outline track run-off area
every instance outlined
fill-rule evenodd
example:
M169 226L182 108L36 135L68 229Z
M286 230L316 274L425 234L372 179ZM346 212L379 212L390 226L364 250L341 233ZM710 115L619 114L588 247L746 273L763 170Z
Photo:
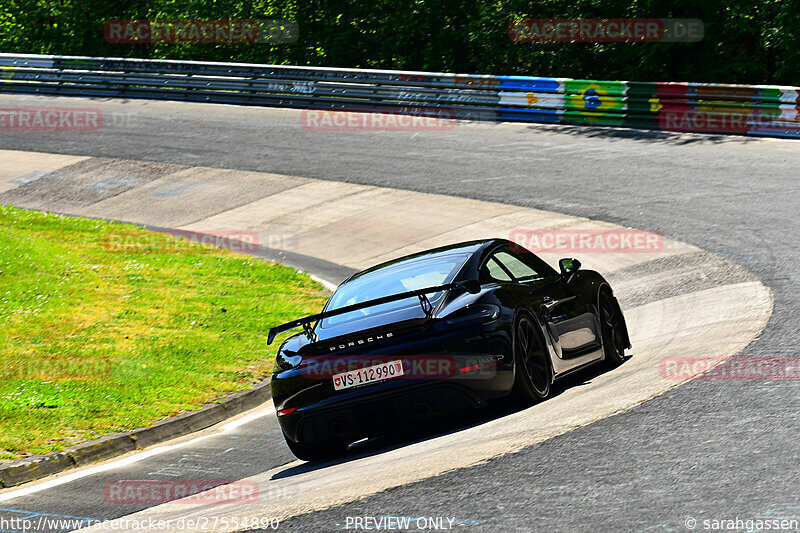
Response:
M265 256L286 252L296 265L335 283L351 271L418 250L474 238L509 237L514 231L575 230L595 232L632 228L664 233L663 247L644 253L571 253L609 279L626 313L633 343L632 358L614 371L588 373L546 402L439 435L386 447L355 447L344 460L315 466L294 461L282 441L270 405L230 424L152 450L0 494L1 516L39 513L104 520L118 518L168 520L208 517L278 517L284 529L338 531L354 516L445 517L464 530L590 531L594 523L615 531L686 531L685 518L716 519L798 515L798 382L790 380L686 380L691 375L665 373L664 360L680 357L796 357L798 290L796 213L800 145L792 141L570 127L461 123L447 131L312 131L303 127L299 111L228 106L2 96L1 106L94 106L110 119L97 132L0 132L0 203L203 233L226 231L255 235ZM103 501L103 484L116 479L215 478L257 482L260 497L248 504L113 505ZM540 254L553 265L564 254Z

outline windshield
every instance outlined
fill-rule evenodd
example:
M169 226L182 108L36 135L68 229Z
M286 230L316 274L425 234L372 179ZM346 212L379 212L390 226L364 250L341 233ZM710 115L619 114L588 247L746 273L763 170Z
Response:
M326 311L336 310L343 307L378 298L448 283L452 281L469 256L468 254L450 254L421 260L412 259L391 265L381 269L363 274L340 286L330 300ZM395 312L415 306L420 308L420 317L424 316L416 296L387 303L331 317L322 321L321 327L324 328L373 315ZM427 295L434 306L442 296L441 292Z

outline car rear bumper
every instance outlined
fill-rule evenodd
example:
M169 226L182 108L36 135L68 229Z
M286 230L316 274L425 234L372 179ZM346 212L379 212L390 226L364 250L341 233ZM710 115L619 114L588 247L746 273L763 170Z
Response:
M382 431L381 425L396 427L406 421L433 417L466 408L482 407L488 399L507 395L513 385L513 358L510 340L505 328L494 322L490 324L458 328L432 335L422 332L409 339L398 338L387 344L357 351L346 350L328 355L308 357L296 367L273 374L271 388L280 423L288 438L306 444L336 435L341 439L354 441ZM334 385L335 377L354 369L401 360L404 374L384 380L337 390Z
M487 397L505 395L504 391L485 394L489 391L478 391L457 382L445 381L433 383L426 382L395 389L372 390L370 395L361 395L351 399L308 406L278 417L281 427L288 438L294 441L309 444L329 441L333 439L353 442L365 438L385 434L401 427L470 409L480 409L487 405Z

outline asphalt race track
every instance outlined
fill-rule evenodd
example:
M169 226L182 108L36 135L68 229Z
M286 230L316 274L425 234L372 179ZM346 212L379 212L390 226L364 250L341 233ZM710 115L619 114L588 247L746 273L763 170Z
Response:
M173 103L93 101L110 118L100 132L79 134L0 131L0 148L245 170L442 194L548 210L664 232L666 237L695 245L746 268L773 292L774 311L764 332L738 356L797 357L800 270L797 265L800 145L793 141L519 124L458 124L453 130L421 132L323 132L303 130L297 111ZM329 531L343 529L356 517L443 517L463 531L596 531L599 523L604 531L690 531L691 520L717 519L800 518L800 448L797 444L800 383L796 380L754 381L692 381L618 414L582 426L507 455L282 522L280 529ZM5 517L30 512L106 519L140 510L128 507L109 508L86 483L140 476L170 468L184 478L206 479L223 474L233 480L269 471L293 460L267 407L257 422L209 433L205 439L121 468L14 498L11 491L0 492ZM31 105L87 105L87 101L2 96L0 107ZM707 278L714 269L713 254L692 267L697 280ZM367 449L361 453L378 462L384 450ZM702 334L694 342L696 356L705 355ZM238 449L235 460L224 455L235 440ZM703 316L703 302L695 302L694 313Z

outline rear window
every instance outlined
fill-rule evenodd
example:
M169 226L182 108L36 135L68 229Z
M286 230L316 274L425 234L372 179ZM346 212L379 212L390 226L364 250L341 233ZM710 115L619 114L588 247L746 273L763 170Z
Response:
M450 283L455 277L469 256L468 254L452 254L426 259L413 259L388 266L359 276L340 286L331 298L325 310L329 311L370 300L414 290ZM420 308L419 315L424 316L418 298L413 297L359 310L322 320L321 327L324 328L377 314L389 313L414 307ZM442 293L427 294L431 303L436 304Z

